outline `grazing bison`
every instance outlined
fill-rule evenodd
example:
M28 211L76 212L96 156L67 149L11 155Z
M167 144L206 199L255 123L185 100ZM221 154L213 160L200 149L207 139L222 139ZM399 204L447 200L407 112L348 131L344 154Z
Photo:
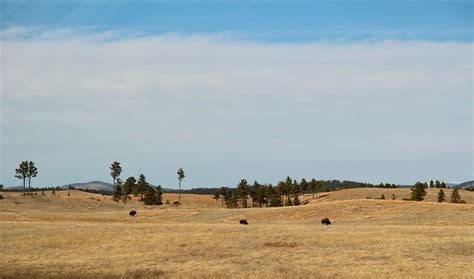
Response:
M248 223L246 219L241 219L239 222L239 223L244 225L248 225Z
M134 217L137 213L135 210L131 210L129 213L129 216Z
M331 223L329 219L327 218L325 218L321 220L321 224L324 225L330 225Z

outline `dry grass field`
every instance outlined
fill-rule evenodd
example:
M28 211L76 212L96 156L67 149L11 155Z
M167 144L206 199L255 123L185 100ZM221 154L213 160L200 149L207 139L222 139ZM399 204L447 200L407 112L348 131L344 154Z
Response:
M135 200L125 204L113 203L109 197L77 191L58 191L56 196L49 194L23 197L20 193L0 193L7 198L0 201L0 278L388 278L474 278L474 192L459 191L466 204L435 203L436 190L430 188L425 202L414 202L400 200L409 196L409 189L352 189L323 194L305 206L276 208L222 209L220 201L216 201L209 196L195 195L182 195L183 207L167 206L145 206ZM322 226L319 221L326 216L334 222L331 226ZM165 195L164 200L177 201L177 194ZM138 210L138 216L134 218L127 216L130 209ZM245 226L237 223L240 218L246 218L251 225ZM387 200L371 199L366 197L379 197L383 192ZM390 200L393 192L398 200ZM311 199L310 194L301 199Z

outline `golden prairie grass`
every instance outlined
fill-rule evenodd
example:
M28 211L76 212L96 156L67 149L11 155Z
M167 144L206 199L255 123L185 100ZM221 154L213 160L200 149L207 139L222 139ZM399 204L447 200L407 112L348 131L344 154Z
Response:
M59 197L22 197L15 193L7 193L7 199L0 201L0 278L224 278L380 278L384 277L407 278L433 277L440 278L471 278L474 274L474 205L417 202L344 198L364 189L353 189L330 193L332 199L312 201L309 205L299 207L236 209L207 208L205 198L219 204L209 196L196 197L195 203L203 202L203 206L180 208L169 206L144 206L133 201L125 205L114 203L99 195L75 191L69 196L61 190ZM332 226L322 226L318 221L327 216L334 222ZM138 209L138 216L134 219L127 215L130 208ZM251 225L245 226L237 224L240 218L246 218ZM461 196L469 198L469 194L462 191ZM194 200L191 196L184 195L183 199Z

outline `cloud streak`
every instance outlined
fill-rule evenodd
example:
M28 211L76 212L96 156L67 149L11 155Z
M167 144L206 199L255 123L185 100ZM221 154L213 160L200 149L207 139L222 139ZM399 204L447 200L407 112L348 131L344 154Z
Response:
M363 43L261 43L234 40L228 35L211 35L207 34L147 36L127 35L119 32L85 33L69 30L37 36L30 30L3 30L2 39L2 181L8 185L14 184L12 170L21 159L29 158L44 166L38 181L46 185L93 179L107 179L109 161L120 160L126 165L127 176L145 172L155 184L174 185L174 170L182 166L190 172L188 186L218 186L232 183L243 177L273 182L285 176L351 179L375 182L386 181L409 183L419 179L439 178L449 181L472 180L472 43L415 41L390 41Z

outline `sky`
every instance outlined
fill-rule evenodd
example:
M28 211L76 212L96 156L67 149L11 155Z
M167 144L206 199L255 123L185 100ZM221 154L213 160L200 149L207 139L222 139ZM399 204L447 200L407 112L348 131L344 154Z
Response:
M288 175L295 179L330 179L407 184L434 179L455 183L473 180L474 121L473 110L473 5L471 1L357 1L18 1L0 1L1 19L0 35L1 137L0 183L9 186L22 185L13 172L22 160L34 160L40 171L32 186L53 186L96 180L111 182L109 167L113 161L119 161L123 169L122 179L144 173L151 184L174 188L177 184L176 170L183 166L186 175L182 188L234 186L242 179L274 184Z

